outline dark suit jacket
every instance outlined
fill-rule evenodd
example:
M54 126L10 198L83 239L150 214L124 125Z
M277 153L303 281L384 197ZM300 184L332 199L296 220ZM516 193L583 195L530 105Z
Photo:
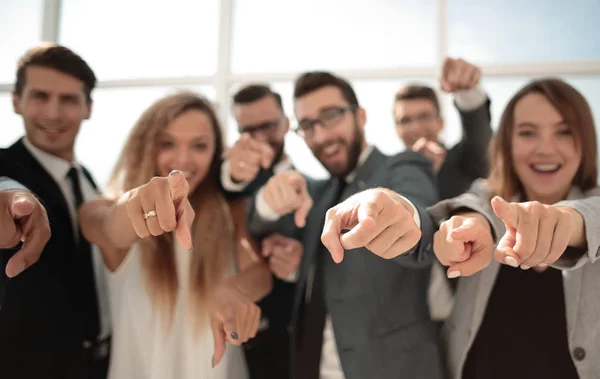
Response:
M490 102L489 98L484 105L472 111L466 112L459 110L463 129L463 136L460 142L447 151L446 158L437 174L439 194L441 200L455 197L465 192L477 178L487 178L489 171L489 166L487 153L489 144L493 133L491 126Z
M268 329L260 330L255 338L244 344L246 359L252 379L287 379L290 371L290 353L289 348L290 344L289 325L291 321L292 306L295 284L281 280L273 275L273 287L271 293L256 304L261 308L262 317L268 324ZM272 170L261 169L254 180L241 191L237 192L227 191L221 186L227 197L232 198L242 196L246 197L253 196L274 174ZM284 236L293 237L292 232L280 231Z
M50 223L52 235L38 262L13 279L7 279L2 266L4 301L0 310L0 378L16 378L85 378L87 374L83 357L83 330L82 319L78 314L74 291L79 285L76 273L75 258L76 244L71 220L65 198L54 180L28 151L21 140L8 148L0 150L0 176L5 176L15 179L37 195L46 207ZM5 263L15 250L0 250L1 261Z
M388 158L375 148L364 164L358 171L355 180L346 186L342 199L366 189L379 186L389 188L411 199L418 209L422 226L422 240L412 251L390 260L382 259L364 248L346 252L343 263L336 265L330 257L322 252L321 236L325 214L334 199L337 189L337 179L308 181L308 189L315 203L308 216L305 229L295 229L298 236L304 244L305 253L300 270L294 302L293 338L297 338L299 319L310 268L314 262L323 265L326 304L331 318L341 363L346 379L383 378L441 378L443 370L438 346L437 329L430 319L426 294L429 283L431 258L428 247L432 242L434 226L425 208L438 200L434 177L430 162L421 155L410 150ZM288 228L294 228L292 215L287 215L274 222L265 221L257 214L254 201L249 209L249 231L259 237Z

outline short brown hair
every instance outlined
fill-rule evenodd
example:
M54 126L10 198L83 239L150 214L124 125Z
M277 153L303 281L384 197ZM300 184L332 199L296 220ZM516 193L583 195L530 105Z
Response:
M259 100L265 97L269 96L273 96L282 111L283 111L283 105L281 96L276 92L272 91L270 87L266 85L262 84L249 84L240 89L233 97L233 103L234 105L251 103Z
M514 195L523 191L523 186L515 172L512 157L512 133L514 126L514 111L517 103L525 96L532 93L537 93L543 95L561 115L571 128L575 138L576 145L581 149L582 161L572 183L583 190L587 190L597 186L598 165L597 160L597 141L594 121L590 107L583 95L574 88L562 80L554 78L545 78L535 80L529 83L515 94L507 105L501 118L499 128L491 142L490 154L491 172L487 182L493 194L498 195L509 201Z
M76 78L82 81L84 85L84 91L87 101L91 103L91 92L95 88L97 80L95 74L87 63L78 55L66 47L51 43L46 43L30 49L19 59L14 88L14 94L21 96L26 83L26 71L27 67L34 66L49 68L56 70Z
M395 101L414 100L427 100L433 103L437 113L440 114L440 110L439 101L437 96L435 92L431 87L420 85L413 84L400 89L395 96Z
M332 73L321 71L313 71L311 72L307 72L302 74L296 79L294 91L294 99L297 99L324 87L331 86L337 87L341 92L343 97L350 105L359 106L359 102L355 93L349 82L342 78L334 75Z

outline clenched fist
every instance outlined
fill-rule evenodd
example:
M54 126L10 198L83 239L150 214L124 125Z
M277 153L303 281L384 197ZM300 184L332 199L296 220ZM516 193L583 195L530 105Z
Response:
M462 59L458 59L446 58L443 65L441 79L441 87L444 92L452 93L461 90L468 90L474 88L479 83L481 76L481 69L478 67Z

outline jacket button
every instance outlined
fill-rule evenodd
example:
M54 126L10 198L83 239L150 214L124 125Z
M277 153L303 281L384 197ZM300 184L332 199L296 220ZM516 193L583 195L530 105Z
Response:
M582 361L585 357L586 353L584 349L580 347L576 347L573 351L573 355L576 361Z

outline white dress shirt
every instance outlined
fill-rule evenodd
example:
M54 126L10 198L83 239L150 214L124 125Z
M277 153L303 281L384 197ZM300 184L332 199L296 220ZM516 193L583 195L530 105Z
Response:
M70 180L67 175L71 167L75 167L78 173L84 200L90 200L98 197L98 193L83 173L81 166L76 162L69 162L56 156L52 155L37 148L24 137L23 141L26 148L55 181L59 187L64 197L69 208L75 239L78 240L79 225L77 219L77 211L75 208L75 198L72 192ZM92 260L95 278L95 285L97 293L100 327L99 341L110 336L111 328L105 269L101 252L97 246L91 244L92 252Z

